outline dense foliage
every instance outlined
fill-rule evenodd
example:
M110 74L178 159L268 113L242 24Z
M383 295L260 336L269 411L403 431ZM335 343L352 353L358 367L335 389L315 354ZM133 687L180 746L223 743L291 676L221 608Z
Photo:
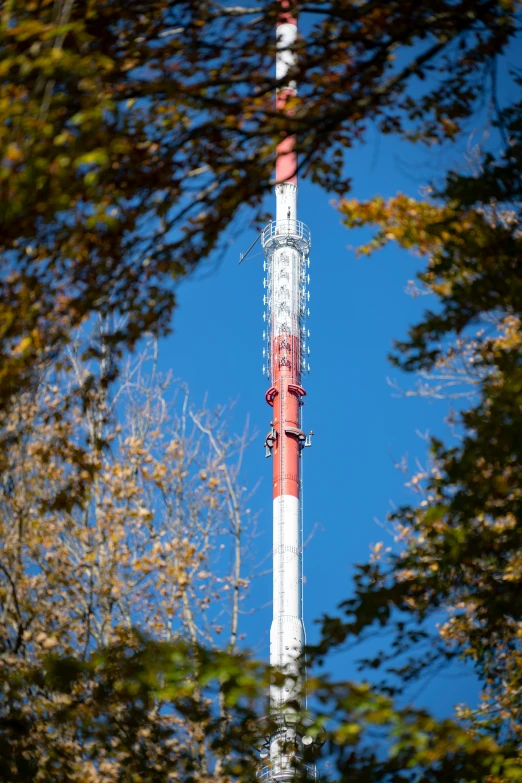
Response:
M276 143L283 132L273 104L273 31L279 4L229 8L210 2L145 0L5 0L0 16L0 141L1 161L0 384L2 452L0 598L3 625L0 641L0 775L7 781L251 781L268 680L279 675L236 653L238 598L246 584L241 566L245 520L234 461L247 441L230 439L217 421L185 404L165 414L165 385L146 382L139 363L114 386L122 345L167 328L175 301L175 281L215 250L242 203L259 209L270 180ZM522 104L516 103L497 116L500 142L473 171L451 171L423 202L405 196L339 204L347 226L377 226L366 253L393 241L428 258L419 282L438 302L397 346L393 362L436 383L442 395L456 381L469 385L470 399L455 416L460 441L432 441L432 467L409 480L420 501L393 514L397 543L359 568L355 592L338 617L324 618L322 643L309 653L317 662L346 641L359 640L376 627L392 631L392 644L362 666L383 674L375 687L310 677L307 731L326 740L319 752L338 780L365 783L522 781L520 687L522 663L521 552L522 313L520 208ZM363 138L369 123L427 145L454 140L483 97L494 95L497 60L517 33L518 4L509 0L363 1L321 0L299 3L305 38L298 40L296 77L303 86L290 117L300 140L302 173L344 195L343 151ZM458 658L472 661L481 690L480 706L443 721L403 705L406 686ZM222 535L230 536L234 558L226 569L218 557ZM82 340L74 329L88 322ZM136 622L148 637L130 632Z
M278 2L229 7L206 0L4 0L0 16L0 202L2 270L0 278L1 334L0 401L5 405L14 389L34 381L34 359L53 356L72 330L94 311L104 316L116 311L125 316L111 340L132 345L146 331L167 329L175 301L174 282L214 250L241 206L258 207L271 182L276 142L289 129L275 113L273 63ZM292 108L293 129L299 133L302 173L342 194L349 184L343 174L343 150L364 137L367 126L375 122L382 132L398 132L429 143L453 137L482 96L495 56L503 51L515 32L515 0L434 0L428 3L400 0L385 3L322 0L298 3L305 37L298 41L296 77L302 88ZM430 73L433 80L414 101L407 88Z
M239 471L250 436L246 429L239 437L227 432L227 409L197 409L186 388L157 373L157 343L130 361L108 392L99 381L104 363L80 361L81 340L77 344L62 357L62 371L43 373L36 393L24 392L0 419L0 431L5 442L0 487L0 656L14 664L38 662L48 652L86 657L93 649L113 643L124 629L135 627L159 640L181 639L234 649L238 641L240 605L248 585L246 555L254 524ZM98 381L90 390L86 407L76 401L58 421L53 414L71 382L78 385L93 375ZM104 330L88 342L104 344L108 330Z
M520 600L522 536L520 527L522 488L520 437L522 430L522 306L521 270L522 246L520 197L522 105L518 100L496 118L500 136L498 151L485 153L476 171L450 172L430 200L420 201L400 195L386 201L380 198L367 202L345 201L340 205L348 226L375 225L378 229L374 239L360 250L365 254L392 241L428 257L427 269L419 275L418 286L435 295L437 303L410 331L409 340L397 342L393 362L408 372L423 372L425 380L431 378L450 393L454 383L470 384L472 405L461 405L452 420L459 439L446 443L431 440L432 468L410 478L420 496L418 505L399 509L392 517L399 549L390 555L382 554L359 571L356 597L344 604L344 617L324 621L324 648L362 634L376 623L392 628L395 642L371 663L383 672L382 687L391 694L456 659L471 661L481 688L480 707L459 709L461 720L475 736L493 737L517 757L522 737L520 682L522 658L522 605Z

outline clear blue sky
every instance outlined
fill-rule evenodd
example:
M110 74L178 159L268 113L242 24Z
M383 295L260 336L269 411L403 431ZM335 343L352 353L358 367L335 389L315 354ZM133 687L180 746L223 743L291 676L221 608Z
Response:
M304 425L315 432L313 447L304 452L305 537L317 524L318 528L305 553L305 619L309 642L315 638L314 618L329 611L350 594L353 563L367 560L370 544L382 540L387 546L392 540L379 524L394 506L412 500L394 463L404 456L425 462L426 446L418 432L446 433L443 421L449 404L413 398L397 398L385 380L390 374L411 387L414 378L401 378L386 360L394 338L402 338L429 302L424 297L414 300L404 290L422 261L391 247L368 259L357 259L349 246L361 240L361 233L346 232L328 194L306 182L300 182L299 216L311 229L311 374L304 379L307 396ZM161 365L188 383L196 402L208 392L210 405L236 401L233 423L240 430L248 414L258 434L245 463L245 481L250 484L263 479L251 506L262 511L257 549L259 560L271 550L271 462L264 458L263 441L270 419L270 410L263 399L268 380L262 376L263 284L262 256L257 254L238 267L239 252L247 250L256 233L245 229L218 266L211 265L181 286L173 333L161 346ZM364 145L348 154L347 167L353 179L352 195L362 199L378 194L389 197L399 190L418 197L420 187L435 179L448 167L460 164L470 138L468 133L457 148L425 150L370 132ZM449 677L427 686L419 702L444 713L457 701L475 697L474 679L453 671ZM267 658L271 607L246 618L247 644ZM271 599L271 574L254 582L249 605L264 605ZM337 676L356 676L352 657L338 655L332 665ZM481 143L484 117L475 126L472 143ZM275 206L271 197L266 206Z

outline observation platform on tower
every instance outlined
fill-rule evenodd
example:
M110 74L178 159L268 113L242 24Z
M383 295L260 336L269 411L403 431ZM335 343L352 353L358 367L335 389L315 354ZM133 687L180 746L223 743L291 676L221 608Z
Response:
M266 783L270 783L270 781L276 781L276 783L288 783L297 779L309 781L315 783L319 780L316 766L313 764L301 764L299 771L290 767L275 763L258 768L256 775L257 779Z
M272 221L263 229L261 236L262 245L268 256L280 247L286 246L290 246L294 247L305 256L308 256L311 245L311 236L309 228L301 221L289 218L280 220Z

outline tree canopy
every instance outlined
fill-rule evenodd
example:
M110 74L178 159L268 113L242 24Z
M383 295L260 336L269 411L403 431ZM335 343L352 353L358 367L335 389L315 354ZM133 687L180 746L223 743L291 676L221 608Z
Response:
M521 720L519 693L521 658L521 605L519 596L521 573L520 502L522 487L520 442L522 401L522 352L520 277L521 239L520 195L521 103L516 101L495 120L500 138L497 151L484 153L476 170L451 171L424 202L400 194L388 200L377 198L365 203L345 199L340 205L347 227L374 226L377 230L371 242L359 249L365 255L393 241L428 258L426 269L418 275L418 286L436 297L436 307L426 310L421 320L411 328L408 339L396 342L392 361L407 372L422 372L425 377L458 379L459 384L471 384L471 405L461 404L451 419L459 438L431 439L431 467L410 478L410 485L417 493L419 503L401 508L391 516L395 529L397 551L377 553L373 561L359 568L355 597L344 603L342 617L324 619L322 651L380 625L391 629L394 643L366 664L382 672L381 688L388 694L400 694L409 684L458 660L471 662L481 688L478 708L461 707L459 718L475 736L493 737L516 758L520 754Z
M240 207L251 206L258 221L283 125L274 110L272 64L278 3L228 7L209 2L9 1L2 4L0 39L1 188L0 389L3 443L1 603L2 607L0 770L6 781L254 780L256 743L269 679L280 676L236 651L237 629L232 621L221 651L217 619L208 603L243 585L240 571L206 571L223 519L237 544L243 531L230 457L236 447L204 414L193 412L194 435L205 443L206 466L190 461L191 447L178 420L170 421L171 437L165 441L161 392L148 387L140 406L133 386L131 432L123 436L111 420L110 398L122 345L133 346L145 332L167 330L175 304L175 282L218 248ZM374 239L360 250L368 254L392 241L428 258L418 282L437 302L396 346L392 361L408 372L470 384L470 400L453 415L460 439L432 440L430 467L409 479L419 501L394 512L395 546L359 566L354 592L335 617L323 617L321 642L308 653L315 665L348 641L359 641L376 628L392 631L392 642L360 666L374 685L332 681L318 668L309 679L308 732L326 741L316 753L346 783L505 782L521 780L521 471L522 380L520 184L522 119L520 101L497 113L499 147L483 154L477 170L451 170L423 201L403 195L361 203L348 198L343 153L363 138L369 125L427 145L454 140L489 90L494 98L498 58L518 32L517 2L393 2L321 0L298 4L305 35L297 42L295 78L303 85L288 120L299 137L302 173L344 197L339 205L347 227L374 226ZM472 663L480 686L480 704L443 721L403 703L407 686L459 658ZM75 329L93 316L117 316L115 329L90 333L78 344ZM145 635L132 632L132 598ZM64 596L75 598L64 614Z
M169 327L177 280L219 247L240 208L254 207L253 220L259 220L262 196L270 186L276 145L282 134L294 129L300 137L301 172L331 190L344 194L349 184L343 172L343 152L364 137L368 125L430 143L454 137L483 94L495 60L514 36L517 3L510 0L438 0L422 4L397 0L386 3L325 0L298 3L302 27L307 33L297 42L295 76L302 88L291 109L293 128L275 112L273 67L278 2L230 7L207 0L111 0L5 0L0 17L1 88L0 181L2 267L0 297L2 312L0 398L4 405L13 391L34 380L35 359L54 355L73 329L95 311L103 316L116 310L125 317L112 339L115 345L132 344L146 331L162 332ZM430 74L425 91L414 99L408 88Z

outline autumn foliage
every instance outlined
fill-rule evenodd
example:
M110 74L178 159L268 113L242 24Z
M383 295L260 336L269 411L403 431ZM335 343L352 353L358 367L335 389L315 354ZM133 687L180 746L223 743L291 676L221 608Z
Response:
M114 781L254 781L269 680L280 676L239 650L241 601L249 582L245 558L252 523L239 471L249 434L230 435L224 410L197 409L185 387L157 374L157 337L169 330L179 280L220 249L225 230L248 207L250 220L259 225L263 195L270 189L275 149L284 129L274 107L274 29L280 3L229 7L205 0L7 0L0 5L0 439L0 778L11 781L110 783ZM299 716L311 738L321 740L304 757L350 783L502 783L522 780L520 686L522 669L521 540L522 316L520 201L522 148L521 103L497 109L497 62L519 37L519 4L513 0L389 0L299 2L301 36L294 76L301 86L285 122L298 135L301 173L337 195L346 227L373 227L373 238L359 250L365 256L393 241L427 260L412 290L432 295L436 303L395 347L392 362L421 379L415 393L459 398L452 422L459 439L433 440L427 468L407 478L416 499L393 514L394 546L380 547L358 569L354 591L335 617L323 617L321 642L309 652L309 712ZM420 200L401 194L362 203L349 197L344 155L373 128L429 146L455 141L486 95L493 105L499 142L475 166L449 172ZM460 659L469 662L476 674L481 703L442 721L406 703L407 688ZM331 681L319 667L333 649L363 640L376 630L388 632L391 643L362 663L363 683Z
M271 186L275 149L281 134L289 130L275 112L273 67L278 2L229 7L206 0L5 0L0 12L0 250L3 260L0 282L0 402L7 404L14 389L34 382L34 361L56 357L69 334L91 314L124 316L111 338L115 346L132 345L147 331L162 332L169 328L177 281L220 246L222 234L241 213L259 224L261 199ZM396 132L431 144L454 136L482 97L484 82L497 55L502 53L515 32L516 1L438 0L432 3L398 0L385 3L321 0L299 3L301 26L307 33L296 43L296 78L301 87L290 118L300 141L300 172L329 189L344 195L350 182L343 172L344 152L365 137L366 129L374 123L382 133ZM433 80L415 101L408 92L410 84L431 74Z

